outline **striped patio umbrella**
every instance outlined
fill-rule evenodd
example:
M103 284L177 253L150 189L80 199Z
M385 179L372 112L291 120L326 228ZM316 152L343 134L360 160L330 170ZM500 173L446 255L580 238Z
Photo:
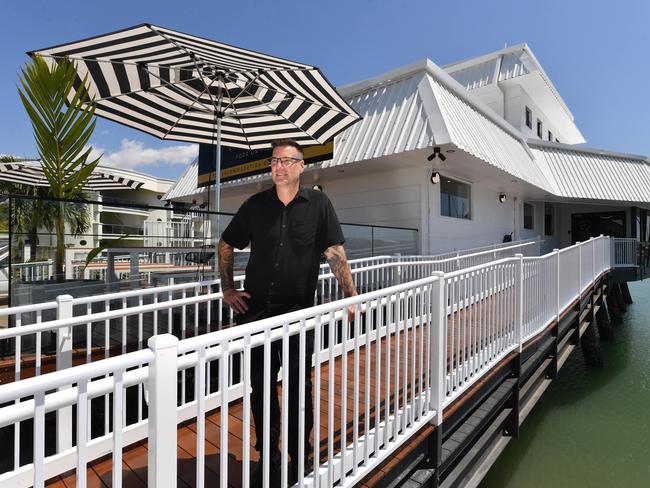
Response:
M88 95L96 101L96 114L164 139L217 145L216 185L217 209L219 204L220 146L248 149L267 148L273 139L292 138L305 145L322 144L361 118L344 100L316 67L240 48L149 24L142 25L88 39L27 53L40 56L52 63L64 56L75 61L80 80L88 76Z
M43 187L50 187L49 183L43 171L40 161L22 161L18 162L0 162L0 181L4 181L16 184ZM141 187L144 183L114 174L104 168L96 168L84 186L83 190L90 191L137 189Z

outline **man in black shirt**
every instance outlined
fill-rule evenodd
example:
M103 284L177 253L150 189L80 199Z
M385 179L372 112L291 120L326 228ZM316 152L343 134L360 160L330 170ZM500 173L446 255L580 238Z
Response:
M313 305L321 254L325 254L331 269L346 297L357 295L343 247L344 237L334 209L326 195L321 192L300 187L300 176L304 170L303 150L294 140L280 140L273 143L273 152L270 161L272 177L275 186L252 196L242 205L223 234L218 247L221 282L224 299L236 314L236 323L241 324L293 311ZM298 465L299 377L299 335L294 335L289 338L289 402L288 451L291 457L291 469L292 481L296 481ZM270 371L271 380L269 458L272 484L279 484L280 453L278 447L280 431L280 416L277 391L277 376L281 363L281 341L272 344ZM256 448L262 457L263 394L264 386L264 349L262 345L251 352L251 401L257 439ZM311 452L309 439L313 425L311 362L314 347L312 330L307 335L305 357L305 456ZM233 280L233 253L235 247L241 249L250 244L251 253L246 270L244 291L235 290ZM251 486L261 485L261 469L251 476ZM354 310L348 310L348 315L352 318Z

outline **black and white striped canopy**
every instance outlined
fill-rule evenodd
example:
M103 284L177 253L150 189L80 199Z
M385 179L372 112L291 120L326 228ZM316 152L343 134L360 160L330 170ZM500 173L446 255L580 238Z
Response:
M22 161L20 162L0 163L0 181L5 181L16 184L21 184L30 186L49 187L49 183L43 171L40 161ZM137 189L143 185L143 182L130 179L107 171L103 168L96 168L84 186L83 190L90 191Z
M164 139L213 144L217 144L216 119L221 115L221 145L246 149L266 148L272 139L292 138L306 145L323 143L361 118L337 92L317 68L148 24L144 24L113 33L28 53L41 56L52 63L64 56L76 62L80 80L88 75L89 95L97 102L96 114Z

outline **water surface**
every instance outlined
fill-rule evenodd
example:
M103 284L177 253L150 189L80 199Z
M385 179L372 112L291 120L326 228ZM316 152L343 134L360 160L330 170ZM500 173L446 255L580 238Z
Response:
M634 304L628 307L623 326L615 326L615 342L602 342L606 368L599 370L585 368L581 350L577 348L561 370L557 380L553 382L521 427L520 437L510 442L481 484L481 488L613 487L617 488L650 487L650 280L629 284Z

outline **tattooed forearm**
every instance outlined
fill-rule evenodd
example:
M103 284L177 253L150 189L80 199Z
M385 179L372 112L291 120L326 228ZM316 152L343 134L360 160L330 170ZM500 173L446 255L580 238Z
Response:
M234 248L221 239L218 245L218 263L221 282L221 290L224 291L230 289L234 289L233 273L234 253Z
M347 261L345 251L342 245L335 245L330 247L324 252L331 269L346 297L358 295L357 293Z

